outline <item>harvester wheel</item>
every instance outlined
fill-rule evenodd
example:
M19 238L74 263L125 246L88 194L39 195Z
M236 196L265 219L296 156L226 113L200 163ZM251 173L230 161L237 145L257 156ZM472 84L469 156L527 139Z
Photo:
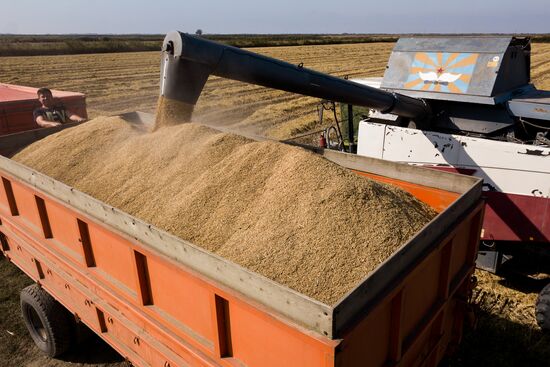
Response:
M536 305L536 316L537 322L541 328L545 330L550 331L550 284L547 284L540 293L537 300Z
M51 357L55 357L60 355L67 351L70 347L73 339L73 324L70 313L49 294L38 285L34 284L25 288L21 291L20 298L21 309L24 321L31 336L38 348Z

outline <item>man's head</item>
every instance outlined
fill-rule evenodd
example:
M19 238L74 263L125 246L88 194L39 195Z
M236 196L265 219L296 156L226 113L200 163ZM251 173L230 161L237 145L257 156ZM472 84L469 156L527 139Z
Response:
M54 99L51 90L47 88L41 88L37 90L38 99L42 106L48 108L53 107L54 101Z

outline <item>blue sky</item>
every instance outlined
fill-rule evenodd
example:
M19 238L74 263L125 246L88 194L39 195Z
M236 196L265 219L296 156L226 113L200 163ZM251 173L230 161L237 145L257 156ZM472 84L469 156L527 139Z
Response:
M36 34L89 33L148 33L163 34L171 30L193 32L200 28L206 33L435 33L550 33L550 0L475 0L452 1L436 0L407 1L403 0L362 1L358 0L307 1L303 0L272 0L267 2L247 0L220 1L215 0L178 1L160 0L145 2L125 0L52 0L48 1L26 0L0 0L0 33Z

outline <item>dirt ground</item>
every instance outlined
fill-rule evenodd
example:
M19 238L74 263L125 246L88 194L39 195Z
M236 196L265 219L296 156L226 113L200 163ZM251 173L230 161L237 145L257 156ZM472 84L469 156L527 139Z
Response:
M113 115L136 110L153 112L157 101L159 84L159 55L156 51L139 53L20 57L0 57L0 82L82 92L87 95L89 117ZM478 309L477 329L467 332L456 356L445 363L451 366L550 366L550 335L544 333L534 324L532 303L547 280L535 282L511 278L504 279L478 271L479 285L473 297ZM316 99L212 77L208 82L196 108L197 114L203 122L226 125L278 138L285 138L319 128L316 111ZM29 283L29 279L2 257L0 261L0 366L55 366L125 366L123 359L98 338L94 338L85 345L58 360L51 360L41 355L27 334L19 313L18 292ZM297 64L303 62L306 67L339 76L357 77L382 76L386 62L393 46L389 43L348 45L287 47L253 49L258 52ZM550 44L533 44L531 77L539 89L550 89Z

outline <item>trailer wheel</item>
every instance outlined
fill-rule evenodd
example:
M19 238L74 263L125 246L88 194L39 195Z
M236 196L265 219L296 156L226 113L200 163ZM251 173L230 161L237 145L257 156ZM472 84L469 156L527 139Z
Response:
M550 331L550 284L547 284L540 293L537 299L536 306L536 316L537 322L542 329Z
M38 285L34 284L25 288L21 291L20 298L21 309L24 321L31 336L38 348L51 357L55 357L60 355L67 351L70 347L73 339L73 322L71 322L71 316L65 308L60 304L49 294Z

